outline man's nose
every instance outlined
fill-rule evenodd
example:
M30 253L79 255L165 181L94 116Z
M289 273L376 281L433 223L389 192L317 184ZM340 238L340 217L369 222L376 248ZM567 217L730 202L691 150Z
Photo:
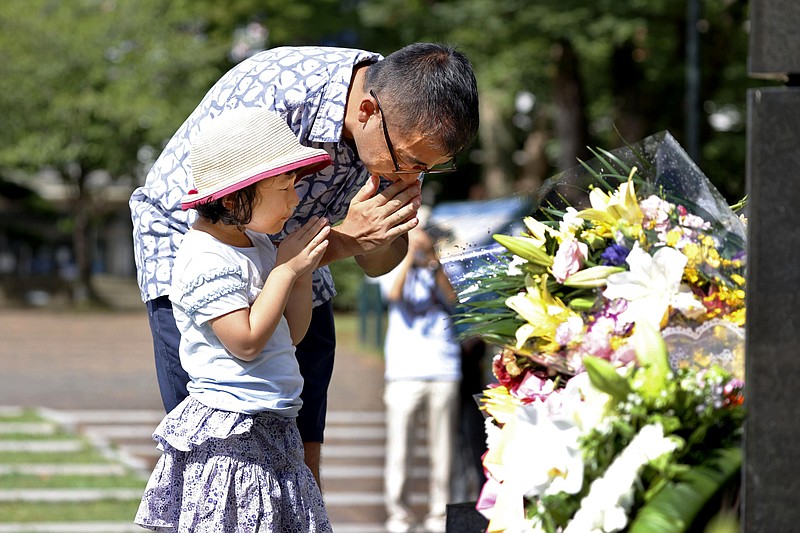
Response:
M395 174L396 179L398 179L403 182L409 184L413 184L417 182L421 182L420 174L408 173L404 173L402 174Z

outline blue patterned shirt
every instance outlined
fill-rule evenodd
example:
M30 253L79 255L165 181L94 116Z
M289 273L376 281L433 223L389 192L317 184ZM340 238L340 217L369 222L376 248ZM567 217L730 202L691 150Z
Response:
M333 225L345 217L350 201L369 176L368 170L342 138L346 100L354 66L360 63L381 60L380 54L358 50L322 47L280 47L256 54L233 68L215 84L171 139L149 172L144 185L133 192L129 204L132 215L134 252L142 300L147 301L169 294L173 261L183 235L196 218L196 211L181 211L180 199L194 187L189 159L190 142L207 121L227 108L246 107L268 107L284 117L303 145L326 150L332 156L332 165L299 181L296 186L300 202L292 219L288 221L282 233L274 236L276 242L314 216L326 216ZM323 267L314 272L314 305L330 300L336 294L329 268Z

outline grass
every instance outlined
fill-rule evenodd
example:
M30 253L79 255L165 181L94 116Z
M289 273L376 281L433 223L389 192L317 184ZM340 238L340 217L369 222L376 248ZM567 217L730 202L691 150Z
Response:
M95 502L82 502L78 504L73 502L61 503L55 503L49 502L45 505L41 503L0 503L0 523L7 522L72 522L95 521L123 521L132 522L139 505L139 501L122 501L102 500Z
M10 422L17 423L42 422L43 420L41 416L33 409L21 409L18 413L12 414L0 414L0 423Z
M127 475L117 476L113 475L99 476L73 476L51 475L33 475L11 474L0 478L0 489L14 488L19 489L54 489L77 488L83 489L144 488L145 483L139 475Z
M375 316L367 317L362 325L362 318L356 313L349 313L337 312L335 316L336 342L338 347L377 357L383 357L383 352L382 347L383 339L376 339L378 327ZM386 320L385 313L378 318L381 320L380 330L385 332ZM362 326L364 326L366 335L366 339L362 339Z
M63 522L108 521L132 522L139 504L138 498L134 500L104 500L85 502L0 502L0 523L17 522ZM34 475L11 473L0 475L0 490L26 489L51 489L55 490L70 489L144 489L146 482L140 475L126 468L123 475L110 474L97 476L48 474ZM0 441L8 442L21 440L56 441L75 439L82 441L83 445L79 451L66 453L62 452L36 453L32 452L0 452L0 464L100 464L114 464L111 460L94 448L88 440L59 429L48 435L0 434ZM0 417L0 423L50 422L32 409L27 409L17 413L3 413Z

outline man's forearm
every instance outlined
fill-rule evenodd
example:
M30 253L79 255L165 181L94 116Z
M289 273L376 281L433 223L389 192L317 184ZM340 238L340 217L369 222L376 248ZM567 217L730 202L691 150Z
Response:
M323 256L318 265L318 268L343 259L356 255L360 252L360 248L356 239L348 235L344 235L333 226L328 236L328 246Z
M407 253L408 244L406 235L396 239L386 246L364 254L355 256L356 261L363 270L367 276L372 277L380 276L387 273L392 270L403 260Z
M400 263L407 253L407 235L402 235L387 245L377 248L365 253L355 238L341 233L333 227L328 237L329 246L318 266L323 266L350 257L354 257L367 276L374 277L387 273Z

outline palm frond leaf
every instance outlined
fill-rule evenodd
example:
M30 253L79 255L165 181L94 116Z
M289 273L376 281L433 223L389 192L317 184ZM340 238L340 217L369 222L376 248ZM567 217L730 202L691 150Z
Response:
M669 483L641 508L628 531L632 533L680 533L689 531L698 515L714 496L740 472L742 457L741 448L730 448L723 451L705 463L689 469L676 480Z

